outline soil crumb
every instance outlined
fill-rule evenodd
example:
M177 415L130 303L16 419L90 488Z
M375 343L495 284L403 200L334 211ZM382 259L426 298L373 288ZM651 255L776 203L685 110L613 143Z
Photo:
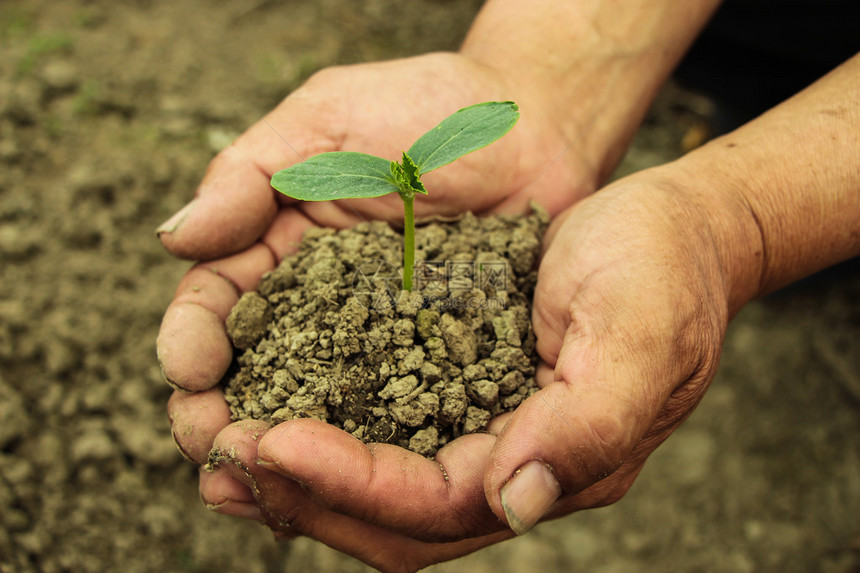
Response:
M416 228L416 265L412 292L401 290L402 235L383 222L366 222L348 230L312 229L306 232L298 251L261 279L257 292L245 293L227 320L228 333L237 349L235 365L225 378L225 394L234 419L259 419L274 424L305 416L326 421L366 442L393 443L430 458L447 442L463 434L484 431L492 417L515 408L536 389L534 378L537 359L531 321L531 304L542 235L549 220L544 212L536 211L525 217L500 216L480 219L469 213L452 222L435 222Z

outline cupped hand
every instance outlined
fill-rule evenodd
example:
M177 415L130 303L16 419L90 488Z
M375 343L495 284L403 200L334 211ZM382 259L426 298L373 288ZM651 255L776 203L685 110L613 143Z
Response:
M613 503L627 492L650 454L693 412L715 374L728 320L734 309L725 256L731 250L723 224L731 202L703 196L669 165L620 180L564 212L548 230L534 301L533 322L543 366L537 374L541 389L516 410L499 434L486 467L483 490L494 513L518 533L524 532L540 520Z
M495 421L488 434L463 436L440 450L433 462L394 446L365 445L341 431L314 420L293 420L270 429L258 423L241 422L230 425L218 391L176 396L170 408L178 441L192 460L203 462L212 444L221 455L217 471L201 479L202 498L222 512L264 521L282 536L309 535L386 571L408 571L458 556L526 531L540 520L614 502L627 491L649 455L692 412L714 375L730 310L713 209L666 177L664 169L633 176L582 201L558 217L549 231L534 303L534 325L543 366L539 372L540 389L513 413ZM221 412L204 424L199 412Z
M533 199L554 214L594 190L597 170L579 155L575 142L567 140L541 95L524 82L461 55L441 53L407 59L324 70L311 79L212 161L193 201L157 229L159 238L170 253L201 261L184 276L162 322L158 343L158 356L166 379L177 388L168 408L179 449L193 462L203 464L217 437L224 443L233 435L240 443L218 384L233 358L223 322L242 292L254 289L260 277L293 249L306 228L318 225L345 227L364 219L402 220L402 206L396 197L323 203L299 203L275 193L268 184L272 173L317 153L338 150L355 150L395 159L423 133L460 107L487 100L514 100L519 104L523 119L505 138L423 178L431 195L415 202L416 216L448 215L470 210L477 213L522 212ZM431 550L431 561L454 556L508 535L483 502L470 498L471 505L455 502L464 524L452 528L446 517L431 528L419 523L416 537L446 540L473 536L476 519L491 538L466 541L454 551L448 543ZM221 511L256 518L270 514L249 501L251 491L223 471L201 476L201 491ZM434 482L436 495L452 486L434 463L412 458L423 478ZM469 496L480 486L481 474L476 473L457 490ZM330 530L319 534L310 524L295 528L333 544ZM403 535L394 534L392 547L406 547ZM395 460L404 452L382 447ZM384 501L390 492L382 488L376 501ZM284 485L284 492L299 492L294 485ZM358 518L356 530L370 523ZM351 544L343 549L361 555ZM383 524L379 537L389 535ZM386 486L391 475L376 484ZM361 557L382 564L387 560ZM329 528L325 519L317 527Z
M324 70L312 78L213 160L193 200L156 231L167 250L180 257L202 260L182 280L162 322L158 345L158 356L166 379L182 391L201 392L216 386L233 357L223 323L241 293L255 288L261 276L294 249L305 229L318 225L346 227L365 219L402 220L403 207L397 196L328 202L298 202L274 192L268 183L272 174L300 160L324 151L353 150L395 159L421 135L458 108L481 101L512 99L520 104L522 119L506 137L424 177L430 195L415 202L416 217L434 214L450 215L470 208L475 213L524 211L533 199L553 214L594 190L594 171L565 139L540 96L525 84L459 54L439 53L414 58Z

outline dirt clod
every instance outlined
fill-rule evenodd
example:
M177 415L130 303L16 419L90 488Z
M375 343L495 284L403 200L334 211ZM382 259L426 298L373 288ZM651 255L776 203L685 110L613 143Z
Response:
M227 319L228 332L235 347L243 350L251 347L265 335L267 326L272 316L272 309L267 300L258 294L252 292L242 297L233 309Z

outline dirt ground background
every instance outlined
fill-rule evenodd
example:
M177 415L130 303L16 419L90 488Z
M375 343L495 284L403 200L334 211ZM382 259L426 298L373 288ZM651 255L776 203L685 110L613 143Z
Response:
M351 572L367 568L306 538L279 546L262 527L207 512L197 498L196 469L182 460L171 440L164 408L169 392L156 364L154 344L160 318L187 263L168 258L154 237L153 229L189 199L210 157L316 69L330 64L392 57L456 47L480 3L474 0L367 1L167 0L86 1L4 0L0 6L0 572ZM702 405L680 431L654 454L632 491L617 505L540 525L533 533L431 571L557 571L634 572L859 571L860 563L860 273L855 263L748 306L733 323L726 342L721 371ZM674 158L708 109L706 100L668 88L650 115L621 171L628 172Z

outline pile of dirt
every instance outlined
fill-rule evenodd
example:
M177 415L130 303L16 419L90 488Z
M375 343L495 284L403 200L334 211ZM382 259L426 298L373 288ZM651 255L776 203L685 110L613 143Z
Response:
M349 230L311 229L305 235L298 251L262 279L257 292L246 293L228 318L228 332L238 350L235 368L228 374L225 393L234 419L259 419L275 424L298 417L311 417L327 421L364 441L398 444L428 457L457 436L484 430L492 417L515 408L536 389L534 375L537 359L530 317L541 239L548 220L542 211L529 216L480 218L468 214L453 222L436 222L417 228L415 288L410 292L401 290L400 250L391 247L402 243L402 236L382 222L365 222Z

